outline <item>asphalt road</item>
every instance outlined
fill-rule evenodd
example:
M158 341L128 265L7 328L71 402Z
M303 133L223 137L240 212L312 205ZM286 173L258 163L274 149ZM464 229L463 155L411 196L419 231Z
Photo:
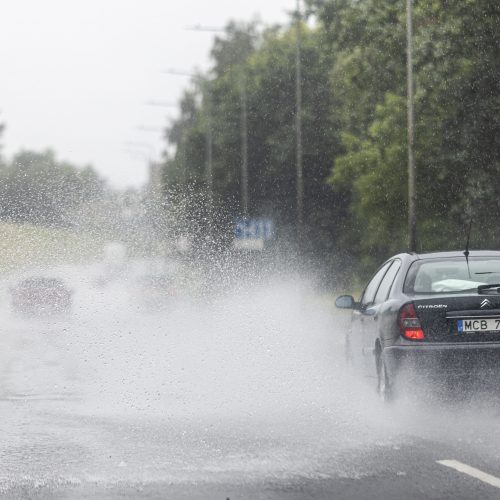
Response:
M166 304L158 310L145 307L128 280L96 287L93 279L96 269L60 269L75 290L73 314L65 318L20 318L10 312L6 292L2 301L3 324L0 345L0 414L2 418L0 449L0 496L4 498L111 498L217 499L448 498L500 498L500 405L488 394L478 394L460 401L431 398L408 398L393 407L383 407L368 384L352 377L342 360L343 317L334 314L303 285L288 280L215 298Z

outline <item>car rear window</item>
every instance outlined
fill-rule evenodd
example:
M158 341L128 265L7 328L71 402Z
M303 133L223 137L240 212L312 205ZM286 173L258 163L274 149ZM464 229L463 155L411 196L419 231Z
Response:
M468 263L464 256L454 258L432 259L425 259L414 262L410 268L405 281L404 288L405 293L413 293L432 294L460 292L474 289L481 285L490 284L500 284L500 258L486 257L470 257Z

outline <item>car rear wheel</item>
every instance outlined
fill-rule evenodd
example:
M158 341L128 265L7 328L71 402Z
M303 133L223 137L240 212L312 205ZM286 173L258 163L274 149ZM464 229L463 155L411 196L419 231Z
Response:
M395 397L394 386L393 382L389 376L386 367L385 363L379 354L377 362L377 380L378 378L377 391L379 396L384 403L390 403L394 401Z

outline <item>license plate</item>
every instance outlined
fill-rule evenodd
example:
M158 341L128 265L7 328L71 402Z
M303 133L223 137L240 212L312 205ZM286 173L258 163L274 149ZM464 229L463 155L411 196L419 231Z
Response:
M481 319L462 319L457 321L458 328L458 332L500 332L500 318L487 318Z

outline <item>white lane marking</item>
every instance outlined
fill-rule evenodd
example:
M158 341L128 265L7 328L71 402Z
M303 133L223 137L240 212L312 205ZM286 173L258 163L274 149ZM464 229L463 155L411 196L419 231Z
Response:
M488 484L497 488L500 488L500 478L494 476L484 472L478 469L458 461L454 460L438 460L437 463L447 467L451 468L475 478L480 480Z

